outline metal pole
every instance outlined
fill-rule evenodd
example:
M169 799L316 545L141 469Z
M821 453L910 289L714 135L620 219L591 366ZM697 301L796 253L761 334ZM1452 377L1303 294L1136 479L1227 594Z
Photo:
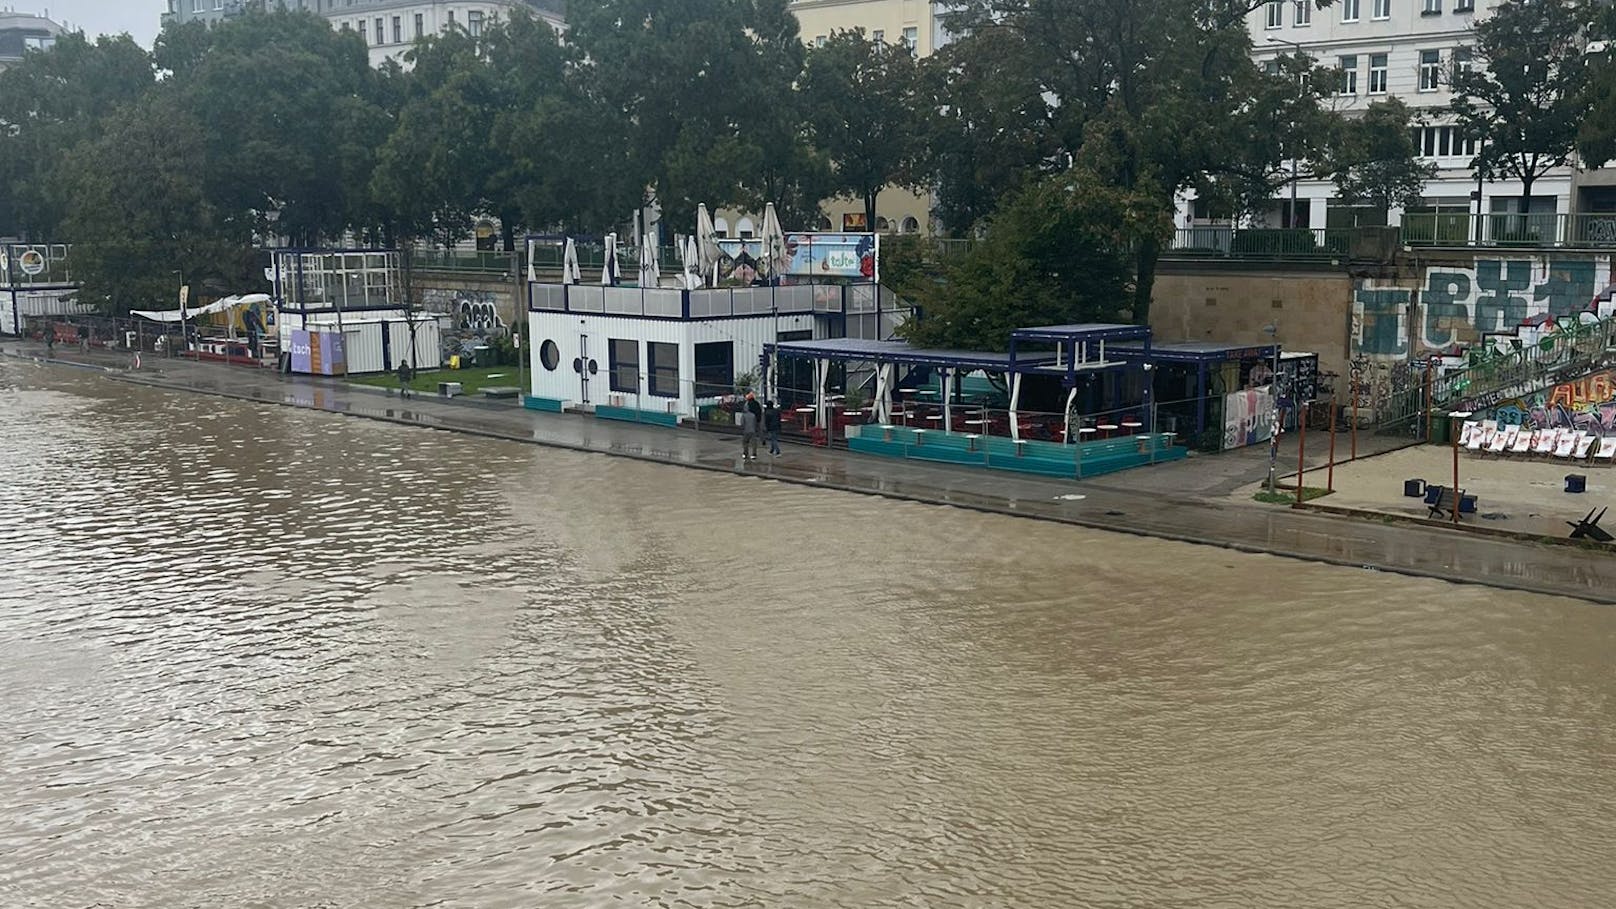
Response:
M1456 527L1459 523L1460 495L1459 488L1459 456L1458 433L1452 433L1450 428L1452 439L1453 476L1452 495L1452 520Z
M1273 360L1273 373L1271 381L1271 387L1273 391L1273 410L1271 421L1270 454L1267 489L1272 496L1276 491L1277 460L1279 436L1282 424L1279 400L1279 361L1280 347L1276 338Z
M1299 418L1299 438L1298 469L1296 481L1296 504L1300 505L1303 501L1303 485L1305 466L1305 440L1306 418Z
M1358 393L1356 387L1352 391L1352 417L1350 429L1350 446L1349 461L1355 461L1357 454L1358 401Z
M1329 452L1327 472L1327 490L1333 493L1333 474L1336 431L1336 397L1332 395L1330 406L1330 433Z
M1433 393L1434 389L1434 379L1433 372L1429 359L1426 366L1425 385L1425 404L1427 411L1425 442L1432 441L1433 435L1434 407Z

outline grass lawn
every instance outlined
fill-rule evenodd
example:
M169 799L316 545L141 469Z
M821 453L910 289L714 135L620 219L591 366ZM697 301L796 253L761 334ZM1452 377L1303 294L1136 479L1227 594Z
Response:
M1267 504L1279 504L1288 505L1296 502L1296 496L1295 487L1290 487L1287 491L1282 485L1276 492L1271 494L1265 489L1261 490L1253 496L1256 501ZM1328 489L1321 487L1303 487L1303 502L1330 494Z
M495 367L452 370L448 369L418 372L410 384L412 390L436 395L438 382L461 382L465 395L476 395L487 386L508 386L521 387L518 367L513 365ZM358 384L394 389L398 387L397 377L393 374L379 374L370 376L352 378L348 381Z

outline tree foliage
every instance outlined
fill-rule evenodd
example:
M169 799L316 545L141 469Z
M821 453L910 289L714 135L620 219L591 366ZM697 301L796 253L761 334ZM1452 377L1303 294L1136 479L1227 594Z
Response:
M1529 210L1532 183L1552 170L1570 164L1587 109L1588 77L1585 49L1592 8L1579 0L1505 0L1493 7L1490 15L1472 28L1472 67L1465 69L1455 68L1451 76L1453 92L1452 113L1466 133L1482 140L1475 164L1487 179L1514 179L1522 182L1521 213Z
M1381 209L1407 206L1422 196L1426 182L1436 174L1436 164L1421 160L1412 132L1413 114L1401 100L1393 98L1372 103L1361 117L1343 122L1325 159L1341 199L1351 205L1371 205Z
M837 31L809 54L800 90L807 103L810 135L817 146L828 151L835 192L862 200L868 225L875 225L877 196L886 185L920 185L915 163L923 140L918 127L921 120L919 69L913 55L903 47L867 39L862 31Z
M930 268L922 263L920 247L900 245L898 256L888 256L887 279L897 292L919 305L925 317L908 323L909 338L922 346L1002 351L1012 329L1021 326L1115 320L1127 316L1135 298L1133 256L1140 243L1163 240L1172 223L1154 199L1117 188L1095 174L1076 169L1033 182L1013 192L995 212L983 238L960 257Z

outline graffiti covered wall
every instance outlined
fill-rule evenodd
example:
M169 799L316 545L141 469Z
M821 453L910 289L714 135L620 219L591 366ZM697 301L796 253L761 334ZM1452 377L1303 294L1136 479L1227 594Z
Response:
M1403 282L1359 281L1354 289L1349 342L1351 349L1349 394L1363 407L1411 390L1424 380L1425 364L1432 356L1453 355L1489 342L1504 346L1515 341L1531 343L1558 320L1611 315L1612 276L1610 256L1548 255L1477 257L1471 267L1432 265L1420 269L1416 278Z
M1611 286L1610 257L1559 257L1549 255L1518 258L1477 258L1472 269L1435 265L1424 268L1417 281L1406 285L1363 281L1355 288L1351 339L1355 357L1378 359L1418 358L1429 352L1446 352L1479 344L1487 334L1511 332L1527 320L1558 319L1594 309L1601 297L1608 297Z
M1616 370L1604 370L1573 381L1562 383L1544 391L1500 402L1491 409L1490 415L1502 425L1521 425L1531 428L1570 428L1607 433L1616 430Z

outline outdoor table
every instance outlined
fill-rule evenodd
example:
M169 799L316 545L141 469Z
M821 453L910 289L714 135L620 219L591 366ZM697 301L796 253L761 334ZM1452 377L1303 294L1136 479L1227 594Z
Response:
M815 412L815 408L810 406L797 407L795 412L801 415L803 429L805 432L809 429L810 419Z
M1096 428L1100 431L1106 433L1105 437L1108 438L1110 433L1119 429L1120 427L1115 424L1098 424Z
M1079 436L1078 440L1080 443L1087 440L1087 436L1097 433L1097 429L1093 427L1082 427L1077 430Z
M1135 432L1141 428L1143 424L1139 421L1123 421L1120 425L1131 433Z

